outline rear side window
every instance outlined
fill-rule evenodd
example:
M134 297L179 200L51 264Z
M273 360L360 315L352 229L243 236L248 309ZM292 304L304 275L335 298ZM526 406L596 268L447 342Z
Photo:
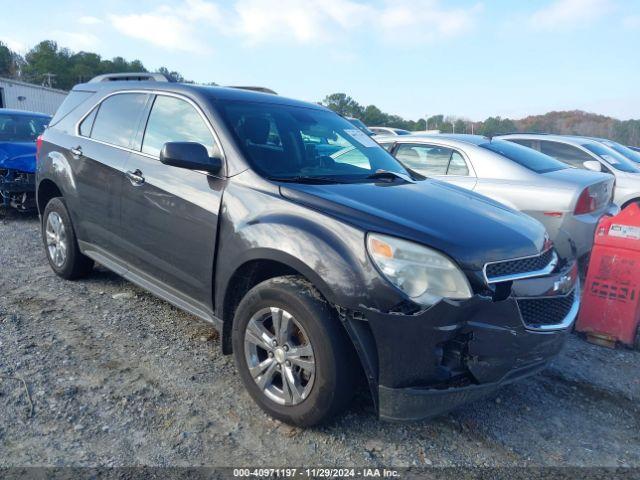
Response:
M448 170L446 175L459 176L469 176L469 170L465 160L459 152L454 151L451 157Z
M81 123L79 128L79 132L81 136L90 137L92 128L97 114L98 109L96 106L92 111Z
M158 157L165 143L170 142L193 142L203 144L207 149L211 157L220 156L214 138L205 121L193 106L186 101L178 98L160 95L155 100L148 121L142 145L142 152Z
M124 93L114 95L103 101L98 109L91 133L91 138L100 141L121 147L130 148L134 137L137 131L140 116L144 108L147 101L148 95L140 93Z
M584 169L583 162L595 160L590 155L576 147L562 143L550 141L541 141L540 143L541 152L575 168L580 168Z
M479 145L480 147L503 156L524 167L537 173L543 173L560 170L567 168L565 164L549 156L532 149L511 142L500 140L495 140Z

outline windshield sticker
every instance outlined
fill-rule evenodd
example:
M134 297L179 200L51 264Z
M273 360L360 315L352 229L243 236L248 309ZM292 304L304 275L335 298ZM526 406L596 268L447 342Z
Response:
M362 131L358 129L345 129L344 132L363 146L367 148L375 147L379 146L378 144Z
M640 227L624 225L616 224L612 224L609 231L609 236L613 237L624 238L629 239L640 240Z
M617 159L612 156L607 154L603 154L602 157L610 163L610 164L615 165L619 164L620 163Z

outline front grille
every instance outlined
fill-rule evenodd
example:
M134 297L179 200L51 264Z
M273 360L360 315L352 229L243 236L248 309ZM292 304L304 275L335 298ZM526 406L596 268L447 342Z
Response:
M569 313L573 305L575 296L575 291L565 296L550 298L526 299L520 299L517 301L523 321L527 327L546 326L550 326L562 323Z
M486 277L489 282L502 277L525 274L542 270L547 267L554 257L554 253L553 249L548 249L547 251L537 256L520 259L487 264L486 267Z

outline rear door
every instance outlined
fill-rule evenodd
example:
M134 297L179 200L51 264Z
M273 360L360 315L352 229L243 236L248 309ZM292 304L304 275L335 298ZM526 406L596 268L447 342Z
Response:
M150 95L143 93L119 93L107 97L81 120L79 124L77 137L69 137L70 141L67 150L72 158L71 163L74 169L77 197L72 200L75 204L74 211L78 212L75 222L82 233L79 238L100 250L101 255L117 255L119 239L118 235L121 193L121 189L124 167L146 105Z
M465 156L459 150L434 144L398 143L393 151L394 156L406 166L411 169L425 176L435 178L471 190L475 188L477 180Z
M159 154L165 142L184 141L201 143L208 149L210 156L221 158L222 153L211 126L198 106L190 100L176 95L158 94L153 101L139 149L129 157L125 169L125 177L122 182L122 235L126 245L124 252L131 272L143 282L149 282L151 289L160 288L165 296L170 294L175 304L185 300L192 308L195 303L200 310L210 311L212 278L219 211L225 182L222 172L220 176L164 165L159 160Z

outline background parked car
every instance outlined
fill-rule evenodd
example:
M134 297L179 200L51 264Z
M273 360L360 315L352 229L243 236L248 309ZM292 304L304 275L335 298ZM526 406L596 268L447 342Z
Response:
M600 138L592 138L592 139L601 143L616 151L628 159L640 165L640 151L634 150L617 142L608 139Z
M511 134L497 137L532 148L555 158L577 169L587 169L609 173L616 177L614 197L614 202L623 208L631 203L640 201L640 166L609 147L590 138L558 135L532 134Z
M553 239L567 232L576 244L579 257L591 251L595 229L600 218L607 213L617 213L617 208L611 201L614 184L613 176L584 170L577 172L551 157L521 146L500 140L490 140L486 137L470 135L450 135L422 136L412 136L377 138L378 142L384 146L392 145L391 153L406 166L423 175L440 179L482 194L530 215L543 223Z
M37 113L6 109L0 109L0 205L24 211L35 209L35 193L36 139L43 132L51 117Z
M402 135L410 135L411 132L403 129L387 127L367 127L376 135L393 135L397 136Z
M373 136L374 132L372 131L359 119L351 117L346 117L347 120L358 128L369 136Z

